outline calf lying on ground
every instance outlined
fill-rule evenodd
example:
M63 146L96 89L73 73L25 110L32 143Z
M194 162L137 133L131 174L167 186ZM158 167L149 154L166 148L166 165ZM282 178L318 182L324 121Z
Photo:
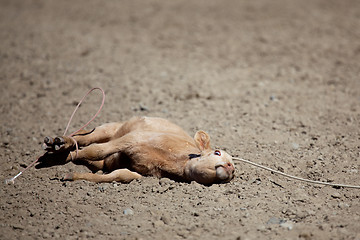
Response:
M208 184L228 182L234 177L234 167L231 156L224 151L210 149L210 136L203 131L197 131L193 139L178 126L164 119L144 117L135 117L126 122L109 123L98 127L91 131L82 131L72 138L64 136L55 138L45 137L43 147L47 151L39 160L38 168L65 164L71 161L76 164L87 166L93 173L71 173L65 176L63 180L86 180L96 182L129 182L142 176L167 177L174 180L187 182L194 181L203 184ZM94 174L101 169L106 174ZM77 152L75 140L80 148Z

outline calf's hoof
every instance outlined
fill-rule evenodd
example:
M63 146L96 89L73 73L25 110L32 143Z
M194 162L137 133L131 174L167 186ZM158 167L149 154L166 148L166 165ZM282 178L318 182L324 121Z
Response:
M48 152L61 152L67 150L71 150L71 149L73 146L74 145L72 140L69 138L64 136L62 137L54 137L56 138L48 137L49 136L45 137L42 146L43 150L47 151Z
M72 173L67 173L62 179L62 181L74 181L74 174Z

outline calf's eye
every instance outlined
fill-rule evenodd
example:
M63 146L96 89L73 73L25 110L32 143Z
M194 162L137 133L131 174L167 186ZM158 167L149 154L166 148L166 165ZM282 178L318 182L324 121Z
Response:
M214 154L220 156L221 156L221 152L219 150L215 150Z

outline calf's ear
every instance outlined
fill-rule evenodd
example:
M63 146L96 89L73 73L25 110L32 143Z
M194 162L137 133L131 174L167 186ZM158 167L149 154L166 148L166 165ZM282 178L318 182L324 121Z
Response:
M202 152L207 150L211 150L210 145L210 136L205 132L201 130L199 131L197 131L194 137L195 142L197 146Z

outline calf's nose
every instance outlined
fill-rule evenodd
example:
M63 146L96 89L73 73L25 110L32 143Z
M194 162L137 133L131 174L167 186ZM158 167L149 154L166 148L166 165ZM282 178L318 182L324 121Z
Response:
M228 169L233 173L234 173L235 169L232 163L228 163L226 164Z

